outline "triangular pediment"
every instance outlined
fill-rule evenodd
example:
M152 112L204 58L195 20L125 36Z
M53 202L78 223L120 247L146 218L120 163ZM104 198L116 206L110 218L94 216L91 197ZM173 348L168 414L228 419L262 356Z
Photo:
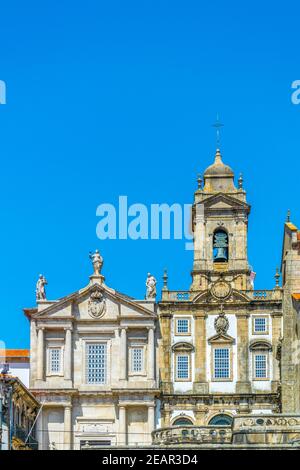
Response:
M246 203L237 198L234 197L223 193L218 193L208 198L203 201L204 207L207 209L226 209L237 208L244 209L248 211L250 210L250 206Z
M101 284L93 283L80 290L58 300L52 302L48 301L40 302L38 311L32 313L31 318L41 319L58 318L64 318L91 319L104 318L108 320L120 317L128 317L135 318L139 317L156 318L156 313L149 308L153 308L153 301L147 309L147 303L142 301L137 301L118 292L110 288L103 283Z
M235 339L230 336L226 334L217 334L208 339L208 343L211 344L217 343L218 344L233 344L235 343Z

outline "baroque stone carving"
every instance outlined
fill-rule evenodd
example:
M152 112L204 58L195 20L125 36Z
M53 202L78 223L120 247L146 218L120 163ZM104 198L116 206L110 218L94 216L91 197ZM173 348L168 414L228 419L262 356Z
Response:
M40 273L36 286L36 300L46 300L46 294L45 285L49 284L48 283L45 277L41 274Z
M95 290L95 291L91 293L88 305L88 311L90 315L94 318L101 318L104 314L106 310L106 302L104 296L102 292L98 290Z
M223 299L225 299L229 297L232 291L231 285L227 282L223 280L220 280L216 282L211 286L210 292L213 297L218 300Z
M146 300L155 300L156 296L156 286L157 282L154 276L149 273L148 274L146 282Z
M219 314L219 316L215 319L214 326L217 333L217 334L222 335L226 335L229 328L229 323L228 319L223 312L222 310Z
M98 249L94 253L90 253L89 256L92 261L93 266L94 270L94 274L95 276L99 276L100 275L103 264L103 259L100 254Z

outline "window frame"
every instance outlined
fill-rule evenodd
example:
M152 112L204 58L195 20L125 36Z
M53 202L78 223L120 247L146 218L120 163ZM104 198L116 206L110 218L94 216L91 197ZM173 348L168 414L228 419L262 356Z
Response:
M175 358L174 356L175 362L175 371L174 378L176 382L190 382L191 380L191 355L190 351L179 351L175 352ZM188 358L188 376L189 377L185 378L178 377L178 357L182 357L185 356Z
M179 316L181 317L175 317L175 336L191 336L191 318L189 317ZM186 320L188 324L188 332L178 332L178 321L180 321L181 320Z
M260 349L262 350L257 349L252 351L252 377L253 381L269 381L270 379L270 351L266 349ZM264 377L256 377L256 356L265 356L266 358L266 376Z
M140 344L131 344L129 347L129 375L132 376L139 376L144 375L146 374L145 367L145 346ZM141 365L142 366L140 371L135 371L133 368L133 351L135 350L139 350L142 352Z
M84 371L85 375L84 379L84 383L89 386L106 386L108 383L108 371L109 359L108 354L109 352L108 343L107 341L99 340L92 340L90 341L85 341L85 367ZM104 382L89 382L88 377L88 347L92 345L104 345L105 347L105 363Z
M62 345L61 344L55 345L57 344L50 344L52 345L47 345L47 362L46 375L49 376L63 376L64 374L64 349ZM57 371L53 371L51 367L52 360L51 355L51 354L53 350L58 350L59 352L59 370Z
M233 378L233 374L232 353L232 345L230 344L214 344L212 345L211 358L211 381L214 382L232 382ZM218 349L226 349L228 350L229 372L228 377L224 378L215 377L215 350L217 350Z
M269 333L269 319L268 315L263 315L253 315L252 318L252 334L255 335L268 335ZM257 320L258 319L265 319L265 330L263 331L256 331L255 326L255 320Z

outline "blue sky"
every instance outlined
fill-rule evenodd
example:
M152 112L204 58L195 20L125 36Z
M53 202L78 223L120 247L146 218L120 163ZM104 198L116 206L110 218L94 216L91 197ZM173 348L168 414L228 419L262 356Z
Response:
M185 251L184 240L99 241L96 236L96 207L102 203L116 203L119 195L127 195L129 203L191 203L196 185L196 176L212 162L215 150L215 135L211 126L218 111L225 125L222 138L223 159L238 173L242 170L252 211L249 222L249 260L257 273L256 288L273 288L275 267L280 263L283 227L287 209L291 209L293 222L300 224L299 203L300 107L291 103L291 83L300 78L299 61L299 3L257 2L142 1L66 1L58 3L30 1L9 1L1 6L0 55L0 78L7 84L7 105L0 105L1 211L0 253L1 259L0 338L10 347L29 347L28 323L21 308L35 306L35 284L40 271L48 278L48 299L55 299L86 286L91 269L88 253L98 247L104 258L104 273L108 285L137 298L143 298L146 274L150 270L160 281L164 266L168 268L170 289L188 289L193 252Z

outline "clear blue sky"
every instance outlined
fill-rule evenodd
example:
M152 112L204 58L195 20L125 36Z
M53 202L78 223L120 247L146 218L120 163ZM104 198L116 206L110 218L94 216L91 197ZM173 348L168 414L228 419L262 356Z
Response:
M249 223L249 259L257 273L256 288L273 288L275 267L280 263L283 227L287 209L291 209L293 222L300 224L299 203L300 107L291 104L291 83L300 78L299 55L299 2L253 2L145 1L30 1L8 1L1 5L0 55L0 79L7 83L7 105L0 106L1 210L1 260L0 337L10 347L29 347L28 323L21 308L35 306L35 284L40 271L48 278L48 298L55 299L86 286L91 269L88 253L98 247L104 258L104 272L108 285L135 297L143 298L146 274L149 270L160 280L164 266L168 267L170 289L185 289L189 287L193 253L185 251L183 241L99 241L96 236L96 207L103 202L116 203L119 195L128 195L129 203L192 203L196 175L212 162L215 149L215 136L211 126L218 110L225 125L222 140L223 159L238 173L242 170L252 211Z

